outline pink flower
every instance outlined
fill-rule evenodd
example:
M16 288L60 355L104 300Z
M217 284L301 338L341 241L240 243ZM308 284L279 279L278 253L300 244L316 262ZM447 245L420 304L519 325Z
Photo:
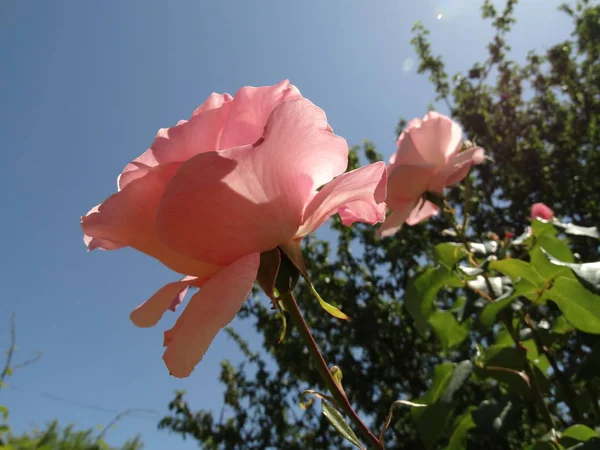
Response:
M156 324L167 309L175 310L190 286L202 288L192 298L172 329L164 333L166 350L163 357L170 372L177 377L187 377L203 356L217 332L231 321L247 297L256 278L261 253L293 241L298 242L337 212L347 226L358 220L372 224L383 221L385 214L386 172L384 163L377 163L346 173L348 148L344 139L334 134L323 111L302 96L287 80L270 87L243 87L235 96L212 94L192 115L189 121L181 121L174 127L159 130L155 140L148 150L125 167L118 179L118 191L82 218L84 241L90 250L97 248L109 250L130 246L159 260L168 267L184 275L181 280L167 284L131 313L131 319L139 327L150 327Z
M546 220L550 220L554 218L554 214L553 210L543 203L536 203L531 206L531 211L530 215L532 220L539 218Z
M460 181L465 177L473 164L480 164L484 158L484 150L476 146L461 152L462 136L462 128L449 118L436 112L430 112L422 119L413 119L399 137L397 143L397 151L390 159L388 170L388 194L386 200L387 206L392 212L378 231L381 236L390 236L399 230L405 222L410 225L414 225L438 213L439 207L421 197L427 192L441 194L444 188Z

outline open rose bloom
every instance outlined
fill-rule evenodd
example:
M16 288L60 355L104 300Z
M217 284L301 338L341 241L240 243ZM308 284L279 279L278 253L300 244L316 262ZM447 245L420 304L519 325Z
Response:
M150 327L156 324L167 309L175 310L190 286L199 288L173 327L164 335L164 359L170 372L177 377L187 377L200 360L218 331L232 320L249 294L257 275L261 253L292 242L298 242L337 212L346 226L358 221L373 224L385 218L386 169L382 162L346 173L348 148L344 139L334 134L323 111L304 98L294 86L285 81L270 87L243 87L234 96L213 94L185 120L170 128L160 129L151 147L125 167L118 179L118 191L82 218L84 241L90 250L97 248L111 250L129 246L155 258L185 277L166 285L132 312L131 319L139 327Z
M388 188L386 202L388 207L392 212L378 231L381 236L389 236L398 231L405 222L410 225L416 224L438 213L439 208L432 203L423 199L423 195L427 192L441 195L444 188L460 181L465 177L473 164L480 164L484 159L484 150L476 146L462 151L462 128L449 118L436 112L430 112L421 119L413 119L397 140L397 152L391 157L388 169Z

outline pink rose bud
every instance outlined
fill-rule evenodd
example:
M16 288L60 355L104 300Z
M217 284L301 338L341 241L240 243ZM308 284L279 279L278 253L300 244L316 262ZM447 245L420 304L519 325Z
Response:
M386 200L387 206L392 212L378 231L381 236L390 236L399 230L405 222L411 226L439 213L439 207L422 198L427 191L441 196L443 189L464 179L473 164L481 164L484 159L484 150L469 142L463 151L462 128L449 118L436 112L430 112L422 119L413 119L399 137L397 143L397 152L391 157L388 169L388 194Z
M234 97L214 93L185 120L172 127L160 129L150 148L126 166L118 179L118 191L82 218L84 241L89 249L112 250L128 246L155 258L186 277L164 286L131 313L131 320L139 327L154 327L167 309L175 309L190 286L199 288L173 327L165 333L163 358L170 372L177 377L187 377L201 359L218 331L232 320L248 296L256 279L261 253L292 241L297 242L320 226L333 214L339 213L345 226L358 221L373 224L384 220L387 173L384 162L376 163L347 173L348 147L344 139L334 134L323 111L306 99L287 80L273 86L241 88Z
M553 210L543 203L536 203L532 205L530 214L532 221L538 218L546 220L550 220L554 218L554 214Z

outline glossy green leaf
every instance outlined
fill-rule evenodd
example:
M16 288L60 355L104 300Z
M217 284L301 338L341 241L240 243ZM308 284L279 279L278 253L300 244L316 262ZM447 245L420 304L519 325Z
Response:
M434 332L440 341L444 350L447 350L455 347L459 345L468 337L470 326L470 321L466 321L461 324L460 325L451 311L436 311L429 317L428 322L432 327Z
M570 274L570 270L568 268L557 266L551 263L543 252L540 247L536 247L529 252L530 258L530 264L546 281L559 275Z
M548 254L542 249L549 261L554 265L571 269L578 280L589 290L596 294L600 294L600 262L577 264L560 261Z
M543 277L538 273L536 269L527 262L516 259L505 259L501 260L490 262L490 268L498 271L510 277L516 285L519 278L528 282L535 287L540 287L545 281Z
M488 326L492 326L496 322L496 318L499 313L511 304L517 299L518 295L514 293L508 297L486 304L482 311L480 315L480 320L484 325Z
M572 253L566 242L556 236L557 232L556 228L549 222L543 221L536 219L532 224L535 245L533 246L543 248L553 256L562 261L573 262L574 260Z
M434 376L432 385L426 394L415 401L418 403L429 405L424 408L411 408L411 413L418 429L420 437L426 449L432 449L442 435L452 409L450 404L438 402L451 378L454 366L450 363L444 363L437 366L434 370Z
M433 448L442 435L449 420L454 407L453 400L456 393L463 385L470 376L473 369L473 364L469 361L463 361L455 366L450 363L444 363L437 366L434 371L434 379L432 385L427 393L415 402L428 405L428 406L420 408L411 408L412 415L416 423L419 434L423 443L427 449Z
M579 442L585 442L595 438L599 438L599 436L593 429L581 424L577 424L570 427L563 431L561 437L560 442L563 446L568 447L576 445Z
M408 284L404 298L404 304L415 322L415 327L422 336L426 336L430 326L428 322L428 317L434 312L434 304L438 291L446 285L453 285L458 288L462 283L459 278L443 266L439 266L434 268L429 268L413 279Z
M562 334L566 334L571 332L575 330L575 329L567 320L563 315L557 317L551 329L552 333Z
M6 406L0 405L0 414L2 418L2 420L6 421L8 418L8 409Z
M549 361L545 355L539 353L538 347L534 339L529 339L521 342L521 344L527 349L526 355L527 359L532 362L544 373L548 371L551 365Z
M469 430L470 430L476 427L472 417L472 413L476 408L471 405L464 414L458 417L455 421L452 434L446 450L467 450L467 439Z
M551 289L546 291L544 297L555 302L569 322L578 329L587 333L600 334L600 296L594 294L583 286L577 280L566 278L561 276L556 278Z
M434 256L436 261L441 264L445 266L448 270L452 270L456 263L467 256L466 252L463 246L459 244L451 243L443 243L437 245L434 249Z
M322 406L323 414L327 419L340 434L347 440L357 447L362 449L363 447L354 432L345 420L341 413L333 406L327 403L326 401L322 401Z

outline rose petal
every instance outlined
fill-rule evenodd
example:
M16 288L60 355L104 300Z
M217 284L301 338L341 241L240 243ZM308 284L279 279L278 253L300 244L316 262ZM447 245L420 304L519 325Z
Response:
M123 190L111 196L86 216L82 218L82 230L90 238L110 241L121 246L130 246L159 260L164 264L177 272L202 277L215 273L219 267L176 253L168 248L158 240L155 224L156 215L159 203L168 182L179 167L179 163L158 166L150 170L146 176L128 184Z
M398 150L394 159L394 165L419 165L432 164L439 168L443 167L446 161L457 151L462 138L462 128L448 117L435 112L428 112L420 123L412 122L414 126L406 128L399 138L397 144Z
M159 130L151 147L140 156L127 165L118 179L118 186L121 190L130 182L146 175L151 168L160 165L176 162L183 162L200 153L217 150L222 132L232 101L224 101L221 107L213 109L204 109L197 113L188 121L180 121L178 125L168 128L163 128Z
M348 226L357 221L373 224L383 221L385 217L386 169L384 162L377 162L350 172L342 174L324 186L311 201L304 212L303 224L296 234L296 238L305 236L319 227L330 217L337 212L341 215L343 224Z
M445 167L432 178L429 188L431 192L441 193L445 187L450 186L461 181L465 178L472 165L477 164L481 164L484 160L484 150L478 147L474 147L456 154L450 159Z
M417 199L413 201L410 201L399 207L390 214L382 225L377 231L377 235L380 237L386 237L390 236L394 234L401 229L406 220L417 203Z
M406 221L407 224L412 226L417 224L429 218L438 214L439 208L434 204L432 202L421 199L418 204L414 207Z
M94 238L90 236L84 234L83 240L89 251L96 249L105 250L114 250L119 249L125 247L122 244L105 239ZM87 216L93 213L96 213L101 205L97 205L90 210L86 215Z
M196 116L205 111L213 109L221 108L224 104L232 101L233 97L228 93L220 94L213 92L204 103L194 110L192 117Z
M145 175L150 168L161 164L184 161L197 154L208 151L212 151L252 144L262 136L264 127L273 109L283 101L302 96L296 87L290 84L287 79L275 85L262 87L243 87L232 97L228 94L221 95L214 93L199 107L195 111L189 121L181 121L174 127L160 129L153 144L146 152L126 166L118 180L120 190L128 183Z
M164 354L163 358L171 374L179 378L187 377L202 358L218 331L229 323L235 316L248 296L256 277L260 259L260 254L251 254L223 269L208 281L204 285L198 293L194 295L172 329L165 332L165 344L167 348Z
M303 98L283 102L271 115L262 142L249 146L198 155L184 163L167 187L157 215L157 228L160 239L173 250L197 259L215 264L226 265L250 253L267 251L292 238L300 226L303 212L314 189L344 171L347 161L347 145L343 139L326 130L327 123L324 112Z
M190 277L186 276L180 281L169 283L164 286L145 302L134 309L130 314L130 318L136 326L145 328L154 326L161 318L168 308L175 312L175 309L182 301L190 286L201 287L203 281L195 277Z
M262 137L265 126L273 110L284 101L302 97L299 90L286 79L275 85L260 87L243 87L235 94L228 117L219 142L219 150L253 144Z
M409 201L413 201L421 197L426 191L431 179L435 172L436 168L434 164L415 165L403 164L397 166L391 167L389 171L389 179L387 189L387 197L386 202L389 208L393 210L403 206Z

